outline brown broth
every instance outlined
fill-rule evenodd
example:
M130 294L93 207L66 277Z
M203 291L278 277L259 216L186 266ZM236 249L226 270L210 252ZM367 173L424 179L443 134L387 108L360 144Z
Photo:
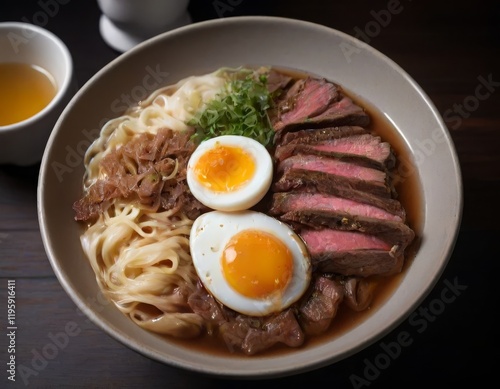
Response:
M323 334L307 339L301 349L329 341L342 335L360 324L376 311L391 297L403 278L406 271L411 264L419 247L423 221L422 195L418 171L413 163L409 150L398 131L388 118L373 105L349 92L343 89L346 95L350 97L356 103L365 109L370 116L371 122L367 129L392 145L396 158L396 163L394 180L398 198L405 209L407 214L407 223L416 232L416 237L407 249L405 255L405 261L402 271L395 275L387 277L377 276L371 277L377 284L373 300L369 308L360 312L353 311L344 304L341 304L329 330ZM199 338L188 340L172 339L172 341L184 346L214 355L229 355L230 351L221 339L206 334ZM274 356L294 352L289 347L282 345L277 345L259 355ZM279 70L295 78L306 77L304 73L288 69L279 68ZM231 357L249 358L240 352L234 352Z

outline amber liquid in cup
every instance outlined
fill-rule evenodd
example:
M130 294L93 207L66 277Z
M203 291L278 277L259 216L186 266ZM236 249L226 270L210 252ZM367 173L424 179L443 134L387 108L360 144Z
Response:
M36 114L46 107L54 97L57 91L56 84L51 74L41 67L23 63L0 63L0 126L4 126L23 121Z

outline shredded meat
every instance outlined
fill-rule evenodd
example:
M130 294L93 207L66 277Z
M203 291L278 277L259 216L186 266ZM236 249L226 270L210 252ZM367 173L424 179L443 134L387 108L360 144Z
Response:
M186 182L186 170L188 160L196 146L190 139L192 132L177 132L167 129L160 129L156 134L144 133L134 137L131 141L107 154L100 163L101 177L87 191L84 196L73 204L76 220L86 221L94 218L107 207L111 199L122 198L137 202L153 211L176 209L182 211L189 217L194 219L207 208L193 197Z

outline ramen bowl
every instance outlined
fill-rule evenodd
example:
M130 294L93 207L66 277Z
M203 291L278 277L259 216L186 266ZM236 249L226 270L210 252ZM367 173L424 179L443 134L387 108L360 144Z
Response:
M49 31L33 24L16 22L0 23L0 63L26 67L42 77L47 77L48 88L55 88L52 96L47 98L43 103L39 100L31 102L32 99L37 98L35 91L40 88L32 87L40 84L40 80L31 83L29 92L23 89L24 82L12 86L12 90L16 94L23 94L24 107L31 103L35 107L26 115L20 116L20 120L11 121L6 119L0 122L0 163L8 163L24 166L40 162L47 141L55 123L64 108L76 91L76 85L73 70L72 58L68 49L61 39ZM8 111L21 111L22 107L8 107ZM11 90L4 85L1 92L6 94L6 90ZM14 96L4 98L17 101ZM19 79L26 79L25 73Z
M452 252L459 227L462 209L461 177L453 144L440 116L430 99L408 74L383 54L343 33L323 26L302 21L270 17L238 17L198 23L162 34L139 45L106 66L78 91L58 120L48 142L41 165L38 192L38 213L41 232L48 258L62 286L80 309L105 332L128 347L148 357L166 364L195 372L232 378L256 378L284 376L308 371L340 361L358 352L392 331L414 311L432 289L445 268ZM339 84L378 109L382 116L392 124L407 152L410 167L403 172L407 178L414 177L419 183L414 195L420 199L417 211L420 221L417 232L420 244L414 258L401 275L389 296L363 320L340 335L277 354L246 356L235 354L213 353L197 349L193 344L158 336L139 327L104 298L80 243L81 227L75 222L72 203L81 197L85 150L98 135L103 124L124 112L129 101L139 101L161 86L173 84L185 77L204 74L222 67L237 67L243 65L269 65L302 71L321 76ZM89 305L86 301L98 301Z

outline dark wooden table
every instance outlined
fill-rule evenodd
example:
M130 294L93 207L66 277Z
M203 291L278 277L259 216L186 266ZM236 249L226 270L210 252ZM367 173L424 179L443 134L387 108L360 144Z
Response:
M255 385L322 384L332 388L419 387L433 384L450 386L457 383L496 381L498 364L497 350L498 328L497 324L499 256L495 243L500 231L500 12L496 1L452 2L397 0L363 1L359 0L319 1L191 0L190 9L194 21L223 17L257 14L299 18L330 26L364 40L397 62L422 86L442 114L449 128L459 156L464 182L464 211L461 229L454 252L445 271L432 292L415 312L420 324L408 320L381 340L356 355L330 366L301 375L259 382L238 382L206 377L170 367L144 357L117 342L83 317L57 281L47 259L39 233L36 207L37 165L28 167L0 166L0 353L0 387L62 388L67 387L98 388L255 387ZM40 0L1 0L0 21L27 21L50 29L65 42L73 55L78 83L82 85L104 65L120 55L104 43L98 31L99 10L96 1ZM15 385L7 380L8 333L6 329L8 280L15 280L17 333L16 340L17 371ZM412 343L389 353L384 347L394 343L403 332L409 332ZM455 283L456 298L443 300L441 293ZM76 336L66 337L60 335L69 331ZM489 80L488 87L479 87L485 80ZM399 11L387 14L390 9Z

